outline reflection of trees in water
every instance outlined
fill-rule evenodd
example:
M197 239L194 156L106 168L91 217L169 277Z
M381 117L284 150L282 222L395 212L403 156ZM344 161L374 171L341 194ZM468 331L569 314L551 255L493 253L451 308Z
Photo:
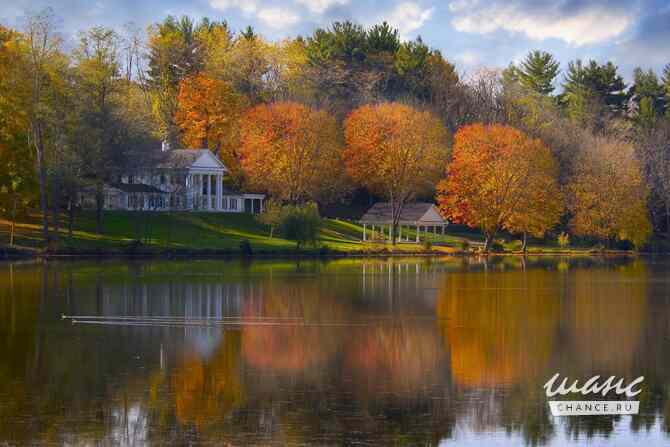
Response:
M540 376L544 373L554 345L554 339L560 316L560 298L554 275L541 271L532 271L525 273L519 271L506 273L450 275L440 294L437 311L451 358L451 371L456 384L472 388L514 384Z
M178 443L323 443L434 444L450 435L456 422L473 429L519 431L527 444L543 444L560 428L573 438L612 432L616 418L568 418L557 429L549 415L542 385L556 370L581 377L592 369L648 375L643 403L653 414L631 419L633 429L651 426L656 411L666 414L669 365L666 354L668 323L668 300L661 298L650 313L645 296L650 293L643 267L633 264L582 269L584 261L567 260L556 274L556 262L544 259L520 265L517 258L464 266L461 260L446 267L438 262L383 261L367 270L364 291L360 265L350 260L319 265L282 263L271 280L265 270L254 277L255 264L247 265L238 279L204 275L151 277L145 269L116 277L75 267L17 268L11 289L0 287L0 354L9 361L0 363L0 438L14 443L82 441ZM192 318L228 316L296 318L317 326L248 326L237 332L187 328L66 327L57 319L61 312L118 315L181 315ZM364 320L380 316L385 318L365 327L322 327L319 323L347 320ZM399 318L424 314L429 305L442 320L437 324ZM624 327L608 326L611 321L631 323ZM32 415L32 420L18 421L17 414ZM666 289L654 291L655 296L668 296Z

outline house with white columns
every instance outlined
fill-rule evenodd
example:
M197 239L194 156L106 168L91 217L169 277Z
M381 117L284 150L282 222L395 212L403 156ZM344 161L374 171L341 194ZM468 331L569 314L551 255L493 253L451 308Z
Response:
M106 185L104 189L104 208L111 210L164 211L174 210L243 213L261 213L266 195L239 191L225 186L225 179L228 174L228 170L219 158L208 149L167 150L155 165L122 175L118 182ZM82 205L86 207L96 206L92 190L82 193Z

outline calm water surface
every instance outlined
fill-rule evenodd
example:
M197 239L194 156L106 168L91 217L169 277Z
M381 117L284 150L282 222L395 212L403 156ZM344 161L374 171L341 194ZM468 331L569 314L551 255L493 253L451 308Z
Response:
M303 261L75 262L0 264L0 445L61 444L140 445L192 444L229 445L598 445L670 445L670 260L540 259L499 259L492 260L424 259ZM557 372L584 380L594 375L644 378L640 416L551 417L542 385Z

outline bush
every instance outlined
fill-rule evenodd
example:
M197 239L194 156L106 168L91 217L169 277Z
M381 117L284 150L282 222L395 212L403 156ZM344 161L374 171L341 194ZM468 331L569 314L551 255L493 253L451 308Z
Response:
M490 251L493 253L500 253L504 252L504 247L501 243L497 241L493 241L491 244Z
M463 240L460 244L461 249L465 252L466 252L470 251L471 245L469 241L467 240Z
M251 256L253 253L253 251L250 243L249 240L245 239L241 241L240 242L239 247L242 254L246 256Z
M432 241L427 238L423 240L423 246L424 250L429 251L432 249Z
M279 230L284 238L296 241L297 249L306 244L316 245L318 238L322 222L316 204L311 203L304 205L287 205L282 208Z
M561 232L558 236L557 240L559 247L564 248L568 247L570 243L570 239L569 234L565 233L566 232Z

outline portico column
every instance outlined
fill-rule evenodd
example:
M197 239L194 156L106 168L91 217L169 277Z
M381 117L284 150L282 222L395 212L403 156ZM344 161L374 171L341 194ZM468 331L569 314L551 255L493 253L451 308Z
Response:
M207 174L204 176L206 183L206 209L209 210L211 209L211 175Z
M217 206L216 204L217 210L222 210L223 187L223 175L218 175L217 178Z

